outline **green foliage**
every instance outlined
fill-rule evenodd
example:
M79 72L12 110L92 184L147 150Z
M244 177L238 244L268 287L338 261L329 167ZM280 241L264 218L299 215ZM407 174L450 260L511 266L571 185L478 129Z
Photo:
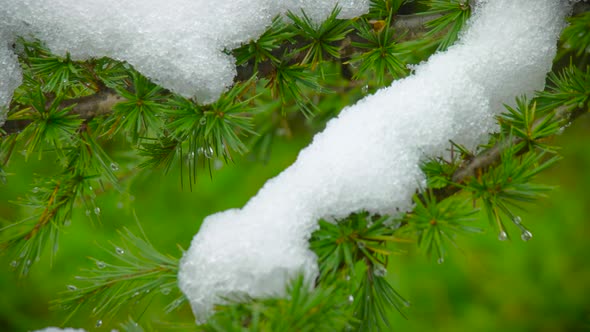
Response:
M276 331L342 331L351 327L351 314L352 308L345 295L341 292L338 284L327 286L320 285L312 289L308 283L300 276L292 281L286 290L286 297L262 299L242 299L238 302L218 307L217 313L208 320L206 324L201 327L203 331L213 332Z
M569 18L569 26L563 31L562 35L563 49L560 53L560 57L565 55L568 53L573 53L578 56L586 56L590 48L590 34L587 32L590 31L590 12L586 12L577 16Z
M29 157L32 153L40 148L42 141L52 145L55 150L63 150L64 144L70 143L82 122L77 115L68 114L72 107L61 108L60 104L62 100L56 97L53 101L48 102L44 93L39 89L32 91L27 99L30 104L30 108L23 109L13 114L10 119L30 120L31 124L26 127L19 135L18 140L24 141L27 147L26 156Z
M386 84L386 78L385 74L388 73L395 78L404 77L408 72L406 65L400 58L406 51L402 45L397 43L395 31L391 24L391 17L390 15L381 27L372 27L367 20L361 20L355 24L358 34L366 42L352 42L353 46L366 51L353 58L351 62L360 62L359 68L355 77L358 78L369 70L374 73L379 86Z
M177 285L178 259L158 252L145 236L143 238L135 235L126 228L120 234L123 244L119 246L111 243L111 248L102 248L111 258L107 261L91 258L94 267L83 271L84 275L76 277L76 282L67 286L60 299L54 301L53 305L62 310L70 312L67 320L79 311L82 307L91 308L90 315L97 319L96 327L100 327L104 320L112 318L116 312L124 308L128 310L154 296L168 296L172 295L175 299L167 306L166 310L171 311L182 305L186 299L180 292Z
M429 6L429 10L423 13L423 15L439 14L440 16L426 23L426 26L429 30L426 36L431 37L437 37L442 34L438 48L440 50L445 50L457 40L460 32L471 15L471 8L467 0L427 0L422 2Z
M472 177L463 189L472 192L473 199L478 199L482 202L490 222L496 226L500 240L506 240L509 236L503 221L502 215L509 218L521 231L524 241L528 236L528 230L520 223L520 219L514 211L516 209L522 209L522 203L531 203L540 197L552 187L531 183L534 177L552 165L560 159L557 155L547 159L544 152L530 151L522 155L518 154L517 146L510 146L502 154L501 163L496 167L489 170L477 177Z
M415 207L413 211L407 214L405 219L407 226L399 230L417 237L417 246L428 256L435 256L439 264L443 263L447 252L445 243L448 242L457 248L457 245L454 240L456 234L465 234L482 232L482 230L471 225L474 220L473 216L478 211L455 198L443 200L442 202L438 202L432 192L426 192L420 197L416 196L414 199Z
M355 308L355 316L359 322L356 327L360 331L376 331L385 327L391 327L389 323L390 310L394 308L401 313L402 308L409 305L384 279L389 256L394 253L390 247L393 243L407 241L393 235L397 226L390 217L373 217L366 213L358 213L340 221L336 224L321 220L320 229L313 234L310 243L311 248L318 256L318 261L320 269L320 281L332 283L336 280L345 279L347 288L352 292L349 298Z
M543 140L558 133L560 129L560 124L554 113L547 114L540 118L537 110L537 106L536 102L530 102L525 98L520 98L516 100L517 107L513 108L507 105L504 107L509 111L499 116L499 121L503 128L504 135L512 135L522 141L516 145L515 149L519 150L525 146L529 149L540 148L546 150L551 151L552 147L544 143Z
M380 18L385 17L389 17L391 13L395 13L399 10L401 6L405 4L414 1L412 0L370 0L370 11L368 15L369 17Z
M309 65L295 64L290 64L284 60L276 65L275 69L266 86L270 89L271 94L275 97L279 97L282 103L282 109L284 113L284 107L291 102L294 102L305 116L309 118L313 117L316 108L306 93L305 88L311 91L318 92L322 90L320 85L318 84L317 79L309 69Z
M551 110L560 107L564 107L570 110L578 108L586 111L590 110L590 66L583 70L576 67L577 66L570 65L558 73L552 72L549 75L549 80L551 84L546 91L539 92L538 97L542 111Z
M159 115L166 109L161 105L164 100L162 88L150 82L147 78L136 72L132 72L131 76L132 80L131 91L118 87L117 92L127 100L114 105L113 114L107 122L109 128L108 133L113 134L120 132L125 132L134 144L138 143L139 138L148 135L148 130L159 130L162 125Z
M258 71L258 65L263 62L268 60L274 63L279 63L280 59L272 52L278 49L283 42L291 41L294 35L294 33L288 30L289 26L283 22L282 18L279 16L274 18L269 28L256 40L254 40L242 46L234 51L236 58L236 63L238 66L247 64L250 60L254 62L254 72Z
M347 37L345 36L353 30L349 28L350 24L350 20L342 20L336 19L341 10L337 7L332 10L330 15L322 23L318 24L314 22L302 11L302 16L300 17L291 12L287 12L287 17L293 21L293 28L297 35L303 38L303 44L305 44L295 51L305 53L301 63L310 64L312 70L316 68L318 64L330 57L337 59L341 56L339 52L340 46L336 43Z
M212 164L220 161L240 163L239 155L267 158L275 139L307 136L320 129L346 105L357 101L369 84L381 86L408 74L407 64L423 61L436 46L443 51L455 42L471 13L471 6L463 0L429 0L418 3L403 0L372 0L370 14L357 20L337 20L340 10L336 7L324 23L315 23L305 14L288 13L287 23L278 16L259 38L232 51L247 80L235 83L217 102L207 105L178 96L158 86L124 63L105 58L81 62L53 55L40 43L21 40L24 83L15 93L9 112L9 125L0 131L0 184L13 180L9 162L15 151L21 151L30 162L32 153L61 168L56 174L41 174L30 193L18 201L28 215L16 223L1 221L2 248L10 253L11 266L21 277L28 274L32 266L50 246L53 260L60 238L79 205L91 220L99 220L102 212L95 200L99 194L112 189L123 191L120 181L159 167L165 172L181 170L181 187L187 173L191 191L201 168L208 168L212 178ZM206 331L378 331L396 328L392 321L410 304L393 287L395 281L386 274L395 253L401 253L400 243L405 243L442 263L448 256L448 245L459 247L459 236L482 231L472 223L479 203L502 241L509 238L506 217L520 232L526 242L533 236L518 216L521 209L551 188L532 181L560 158L550 141L574 115L589 111L590 71L587 67L588 13L572 19L564 33L562 54L575 54L569 66L560 71L560 63L549 77L551 85L532 100L520 98L497 119L502 131L490 137L490 142L472 151L451 141L450 158L436 157L422 163L427 187L415 195L413 211L397 211L394 216L374 216L362 211L339 220L322 221L310 240L310 248L317 254L320 273L315 285L299 276L287 287L286 296L260 299L229 298L201 328ZM155 297L174 296L164 311L181 308L186 302L176 285L178 259L160 253L148 240L125 229L121 233L123 244L106 249L110 259L91 258L94 267L87 270L52 304L69 312L69 318L86 311L97 326L121 314L146 309ZM114 90L121 99L109 114L76 114L76 105L86 101L85 97ZM408 35L393 28L400 12L427 9L419 14L436 17L426 24L427 34ZM454 176L475 160L483 160L493 151L500 151L501 160L492 160L475 168L472 175L456 180ZM131 172L123 173L110 155L118 153L129 161ZM127 330L141 330L132 317L121 326ZM123 141L123 151L112 148Z

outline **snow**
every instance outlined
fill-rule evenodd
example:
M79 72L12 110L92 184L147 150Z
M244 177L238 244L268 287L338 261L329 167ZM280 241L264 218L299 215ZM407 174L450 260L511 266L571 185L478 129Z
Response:
M556 42L569 7L566 0L481 0L466 30L457 44L416 67L413 75L377 92L342 111L339 117L329 122L325 130L316 135L311 145L301 151L295 163L265 185L243 208L225 211L207 217L182 260L179 275L179 286L190 301L198 322L210 316L214 303L223 303L222 299L238 294L259 297L284 294L286 281L301 272L311 284L318 274L317 258L308 248L308 241L320 218L342 218L353 212L367 210L372 213L396 215L396 207L402 211L411 209L411 197L425 179L418 166L425 157L444 155L450 139L471 148L484 141L488 133L497 129L494 117L502 112L504 103L513 104L514 98L543 88L546 74L551 68L556 49Z
M64 56L69 52L73 60L82 60L105 56L130 63L137 70L162 86L186 97L194 97L203 104L213 102L231 85L236 74L235 59L224 52L259 36L271 22L272 18L289 10L299 13L303 7L312 19L319 21L326 17L337 4L342 8L340 18L348 18L360 15L368 10L369 0L322 0L284 0L280 1L268 0L125 0L0 0L0 107L7 105L15 88L19 85L21 78L15 55L9 46L16 36L28 37L32 36L43 41L53 53ZM4 113L0 109L0 126Z
M12 52L10 39L8 32L3 32L0 28L0 128L4 124L7 111L7 107L12 97L13 91L21 84L22 80L20 67L18 63L16 55Z

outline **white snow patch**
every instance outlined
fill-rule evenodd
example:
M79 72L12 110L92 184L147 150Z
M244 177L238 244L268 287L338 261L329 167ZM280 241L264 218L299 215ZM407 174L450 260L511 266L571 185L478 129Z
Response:
M12 51L11 39L8 33L4 32L0 29L0 127L2 127L5 121L7 110L9 103L12 98L13 91L22 83L22 75L16 55Z
M3 40L4 35L29 37L33 36L42 40L53 53L64 56L69 52L73 60L81 60L106 56L117 60L126 61L155 82L186 97L196 97L200 102L207 103L215 101L225 89L231 85L236 72L234 57L223 52L258 37L271 22L272 18L289 10L299 13L302 8L313 19L319 21L327 17L337 4L342 10L339 17L348 18L358 16L368 11L369 0L283 0L279 1L271 0L125 0L0 0L0 105L6 105L20 77L19 71L14 69L15 55L3 44L10 43L15 39Z
M265 185L242 209L234 209L212 215L206 218L181 262L178 284L190 301L197 320L201 321L211 314L214 303L223 303L221 298L241 293L256 297L283 295L287 280L301 272L312 282L318 273L316 257L308 248L308 241L320 218L340 218L361 210L382 214L395 214L396 207L403 211L411 209L411 198L417 187L425 181L418 164L425 158L444 154L450 140L472 147L486 139L488 133L497 129L493 117L503 111L503 103L513 104L514 97L543 88L546 73L550 70L556 49L556 42L569 7L565 0L482 0L459 42L447 51L433 55L428 62L417 67L414 75L399 81L343 110L338 118L330 121L323 132L316 135L312 144L301 151L295 163Z

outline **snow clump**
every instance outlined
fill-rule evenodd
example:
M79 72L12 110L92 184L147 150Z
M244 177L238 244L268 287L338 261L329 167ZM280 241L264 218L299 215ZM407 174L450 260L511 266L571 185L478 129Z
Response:
M341 8L339 18L351 18L368 12L369 0L283 0L279 1L269 0L125 0L0 0L0 107L7 105L15 88L20 84L21 75L16 58L11 46L16 36L37 38L43 41L54 54L65 56L68 52L73 60L107 57L128 62L140 72L162 86L186 97L194 97L203 104L213 102L231 85L236 74L235 59L225 52L260 36L275 16L291 11L299 13L302 8L312 19L319 21L324 20L337 5Z
M433 55L428 61L416 67L413 75L375 93L344 109L338 117L329 122L325 130L316 135L311 145L301 151L295 163L265 185L243 208L225 211L206 218L180 263L179 286L189 299L198 321L202 321L212 313L213 305L234 294L246 294L252 297L283 295L287 281L301 272L311 284L318 274L317 258L309 248L308 241L320 218L343 218L351 213L366 210L372 213L396 215L396 207L402 211L412 209L411 197L424 178L419 166L425 158L443 155L449 146L449 139L472 148L485 140L488 133L498 129L494 117L502 112L504 103L513 104L515 97L542 89L556 51L556 43L569 8L566 0L485 0L479 2L465 32L457 43L446 51Z

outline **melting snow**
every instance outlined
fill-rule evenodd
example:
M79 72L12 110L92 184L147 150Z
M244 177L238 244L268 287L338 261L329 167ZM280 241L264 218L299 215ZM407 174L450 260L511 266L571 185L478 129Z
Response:
M196 97L200 102L207 103L215 101L224 90L232 84L236 71L234 57L223 52L259 36L271 22L272 18L289 10L299 13L303 7L311 18L319 21L326 18L337 3L341 8L340 18L349 18L363 14L368 10L369 0L321 0L216 0L125 0L0 0L0 107L8 104L14 90L20 83L21 73L11 46L16 36L28 37L33 36L44 41L53 53L64 56L69 52L74 61L105 56L130 63L139 71L160 85L187 97ZM3 122L1 116L4 112L0 112L0 126Z
M416 69L415 74L369 96L342 111L339 117L329 122L325 131L316 135L312 144L301 151L295 163L264 186L242 209L234 209L208 216L182 259L179 276L179 285L190 301L198 320L206 318L211 312L214 303L224 302L219 298L237 294L247 294L254 297L283 294L287 280L301 271L310 282L318 275L316 257L308 248L308 241L320 218L340 218L361 210L382 214L395 214L396 209L407 210L411 208L411 198L417 187L425 181L418 164L425 158L444 154L450 139L472 148L483 141L489 132L497 129L493 117L503 111L503 103L513 103L514 97L543 88L546 74L551 68L558 36L564 25L564 17L569 7L565 0L489 0L481 2L460 41L446 52L436 54Z

